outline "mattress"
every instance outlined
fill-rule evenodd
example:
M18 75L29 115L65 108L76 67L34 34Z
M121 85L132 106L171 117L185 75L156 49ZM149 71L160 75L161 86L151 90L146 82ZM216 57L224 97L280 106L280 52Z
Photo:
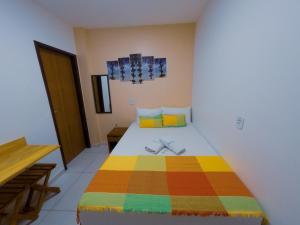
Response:
M215 151L208 143L199 133L193 125L189 123L186 127L166 128L140 128L136 122L133 122L130 126L125 134L112 151L111 155L153 155L145 150L145 145L151 145L155 139L163 138L169 140L174 140L178 146L184 146L187 150L183 155L188 155L192 156L201 155L218 155ZM165 151L160 155L173 155L175 154L169 151Z

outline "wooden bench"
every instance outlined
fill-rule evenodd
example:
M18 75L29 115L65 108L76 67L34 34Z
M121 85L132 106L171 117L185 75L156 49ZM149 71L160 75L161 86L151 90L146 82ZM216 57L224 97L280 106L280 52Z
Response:
M0 145L0 186L4 184L35 164L38 161L50 153L58 149L59 149L59 145L28 145L24 137L17 139L12 141L5 144Z
M60 189L57 187L48 187L48 183L51 171L55 168L56 164L36 164L25 171L1 187L0 188L0 225L1 223L1 219L8 216L7 220L10 225L15 225L18 221L23 220L33 220L37 219L42 206L45 199L45 195L49 192L54 193L59 193ZM13 208L12 212L4 212L7 207L13 203ZM33 197L36 192L38 194L37 199L34 201ZM27 193L25 197L26 191Z
M48 183L51 171L55 168L56 164L34 164L38 161L50 153L60 148L59 145L28 145L24 137L0 145L0 224L11 225L15 225L20 220L26 219L27 220L35 220L38 216L44 201L46 193L50 192L59 194L60 190L58 187L48 187Z

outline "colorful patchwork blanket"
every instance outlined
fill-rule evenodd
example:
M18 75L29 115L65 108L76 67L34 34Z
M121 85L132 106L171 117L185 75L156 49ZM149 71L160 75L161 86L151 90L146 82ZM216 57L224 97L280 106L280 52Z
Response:
M80 201L78 207L78 212L89 211L101 212L106 211L144 213L154 213L178 215L211 216L248 217L262 218L262 224L269 224L263 211L251 193L229 166L222 157L218 156L110 156L100 168L87 188Z

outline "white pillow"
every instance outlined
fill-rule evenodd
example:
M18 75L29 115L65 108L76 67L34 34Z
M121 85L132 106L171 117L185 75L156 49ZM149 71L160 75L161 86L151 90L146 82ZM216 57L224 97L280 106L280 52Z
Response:
M172 115L177 114L185 114L186 122L187 123L191 123L191 107L182 107L178 108L168 107L162 107L162 113L164 114L168 114Z
M139 123L139 117L142 116L156 116L162 114L162 108L136 108L136 121L138 125Z

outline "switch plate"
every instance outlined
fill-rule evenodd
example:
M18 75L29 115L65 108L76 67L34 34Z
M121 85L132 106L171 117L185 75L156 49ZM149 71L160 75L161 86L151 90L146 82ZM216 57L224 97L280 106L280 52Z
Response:
M243 117L238 116L236 119L235 124L236 128L240 130L242 130L244 126L245 120Z

